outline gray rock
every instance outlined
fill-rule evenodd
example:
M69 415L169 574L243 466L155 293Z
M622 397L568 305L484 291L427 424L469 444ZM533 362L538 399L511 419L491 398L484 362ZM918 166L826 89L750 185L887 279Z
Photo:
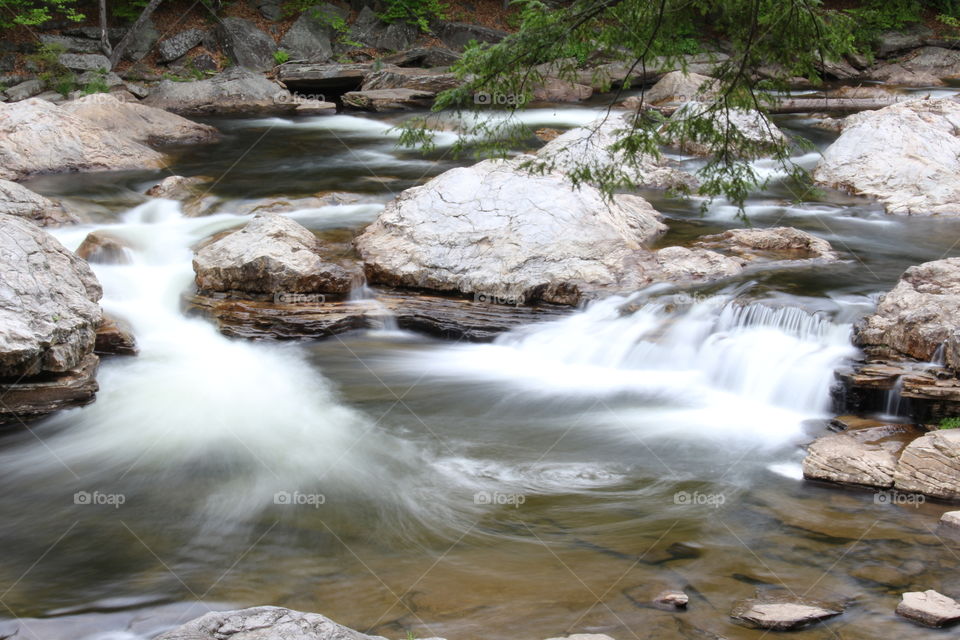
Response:
M99 41L101 34L100 26L82 26L69 28L62 31L63 35L92 40ZM111 43L115 43L121 39L127 30L119 27L111 27L107 29L109 39Z
M155 640L228 640L232 638L240 640L385 640L379 637L369 636L340 625L319 614L301 612L278 607L263 606L233 611L212 612L156 637Z
M388 25L377 37L375 41L375 46L379 49L390 51L398 51L403 50L411 46L416 40L419 34L418 28L405 22L395 22Z
M497 43L504 39L508 34L503 31L473 24L457 22L446 22L438 29L438 36L445 45L454 50L461 51L472 41L483 43Z
M813 601L790 597L778 597L761 596L736 603L731 613L732 618L752 627L777 631L793 630L840 615L843 611L840 607Z
M842 80L848 80L860 77L862 72L844 59L834 60L825 59L815 63L815 67L820 71L823 76L830 78Z
M711 101L716 94L716 90L712 88L715 80L711 77L694 73L684 73L680 71L672 71L659 80L655 85L645 92L644 102L650 104L681 103L692 101ZM628 99L623 105L628 108L635 108Z
M108 71L112 68L109 61L105 56L98 54L78 54L64 53L59 56L59 62L70 70L79 71L92 71L101 70Z
M109 88L116 87L124 85L124 81L116 74L112 72L104 74L98 71L87 71L77 76L77 82L81 87L93 82L102 83Z
M277 48L273 38L259 29L252 23L244 19L231 17L222 19L217 26L216 35L225 54L239 66L258 71L265 71L273 68L276 64L273 55Z
M307 10L293 23L281 40L281 47L289 53L292 60L312 62L325 62L333 56L333 49L331 41L334 34L329 22L324 16L342 17L342 10L331 5L326 5Z
M101 311L98 302L102 294L101 287L86 262L67 250L54 238L31 222L16 216L0 214L0 305L0 377L34 376L45 372L64 373L78 367L93 350L96 329L101 323Z
M5 90L4 92L10 102L18 102L40 94L44 90L44 86L43 82L37 79L33 79L20 83Z
M854 193L876 197L883 202L888 213L908 215L960 215L960 137L954 123L960 122L960 103L952 98L917 100L892 105L879 110L856 114L846 119L840 136L825 152L813 174L815 180L820 184Z
M43 100L47 101L57 105L61 104L67 100L63 95L57 92L53 91L46 91L41 93L34 96L37 99Z
M135 337L129 324L120 319L104 314L102 322L96 333L95 353L102 356L111 355L132 356L138 354L138 349Z
M128 47L124 52L123 57L126 60L137 62L141 60L151 52L161 35L152 19L148 18L138 31L132 38Z
M76 217L66 211L63 206L48 199L14 182L0 179L0 214L17 216L28 219L41 226L57 226L74 223L78 221Z
M451 169L421 186L408 189L388 205L356 241L370 282L534 302L539 300L561 304L577 304L582 298L606 289L633 288L648 280L647 271L655 266L643 244L664 230L658 213L641 197L619 194L606 203L595 188L583 184L578 191L560 174L532 175L519 168L517 161L486 161L470 167Z
M744 147L733 149L734 153L744 157L760 156L775 145L786 140L786 137L775 124L759 112L736 109L730 109L727 116L722 112L707 112L708 106L704 103L686 102L670 118L671 126L685 126L684 121L704 117L713 118L715 127L722 132L735 133L744 141ZM708 157L712 152L710 145L704 143L689 131L684 130L683 134L678 134L672 142L686 152ZM751 149L746 145L756 145L757 149Z
M196 143L217 141L220 136L219 132L211 126L197 123L167 111L136 102L123 101L110 94L97 94L64 103L61 108L66 112L89 123L124 134L130 139L146 144L159 145Z
M927 39L934 35L932 30L922 24L917 24L898 31L888 31L880 34L876 39L874 46L877 56L884 57L903 51L922 47Z
M41 34L39 38L41 43L45 45L50 45L63 48L60 50L70 53L102 53L98 40L79 37L74 37L63 35ZM98 34L95 38L99 38Z
M696 186L696 180L692 175L670 166L666 159L626 154L622 151L611 152L610 147L620 140L624 132L630 129L630 114L613 113L599 118L585 127L573 129L557 137L539 150L537 160L548 168L563 173L570 173L588 166L601 171L615 167L627 174L635 183L644 187L663 189L691 187Z
M243 228L197 250L193 263L198 289L203 292L238 292L268 294L295 293L348 293L353 286L353 276L341 266L328 262L321 257L317 238L308 230L289 218L275 213L259 213Z
M354 90L362 84L364 77L372 71L373 65L369 63L337 64L288 64L281 65L278 71L278 79L288 86L304 86L313 89L339 89Z
M654 255L660 268L661 278L676 282L687 282L706 281L738 275L743 269L743 261L728 257L716 252L704 249L673 246L658 250Z
M923 86L938 86L944 84L942 79L960 77L960 51L938 47L923 47L893 62L883 63L870 70L866 76L870 79L897 85L925 87Z
M533 97L535 100L548 102L577 102L589 99L593 93L592 87L582 84L574 83L554 77L547 77L533 89Z
M350 31L351 39L366 46L393 51L403 50L411 46L416 40L419 34L418 29L414 26L402 21L395 22L390 24L383 23L372 9L368 5L360 11Z
M928 590L924 592L909 592L902 594L902 599L895 610L897 614L925 626L937 628L953 625L960 621L960 603L933 590Z
M296 113L302 115L335 115L337 110L336 103L317 100L306 100L297 103Z
M384 63L405 67L425 67L430 68L450 66L459 60L460 54L443 47L423 47L412 49L388 56L381 59Z
M960 370L960 258L948 258L911 267L907 269L894 289L883 296L875 312L855 324L853 341L863 348L880 347L893 350L904 356L930 362L941 348L946 366Z
M139 99L143 99L150 95L150 90L143 86L135 83L124 81L123 86L130 94Z
M884 488L892 488L898 458L905 446L904 442L891 438L891 430L884 427L864 428L820 437L810 445L803 463L803 472L805 477L817 480Z
M342 101L345 107L379 112L430 107L435 96L433 92L411 89L382 89L378 90L348 92L342 95Z
M686 608L689 602L689 597L684 591L664 591L657 595L653 600L654 604L667 608L672 608L681 609Z
M460 82L453 73L438 72L428 69L392 67L371 71L364 79L360 91L366 91L390 89L411 89L436 93L459 86Z
M167 63L178 59L185 55L188 51L197 46L202 42L206 34L203 30L197 29L188 29L160 42L157 48L158 58L161 63Z
M933 431L913 441L904 450L898 462L894 475L894 487L902 491L920 493L934 497L951 500L960 499L960 431L954 430Z
M0 104L0 178L15 180L34 174L79 171L138 169L160 166L164 157L150 148L110 129L103 128L51 103L34 98L11 104Z
M297 107L290 92L261 75L235 66L210 79L193 82L173 82L166 79L152 89L144 104L183 115L199 116L217 114L244 115L291 112Z

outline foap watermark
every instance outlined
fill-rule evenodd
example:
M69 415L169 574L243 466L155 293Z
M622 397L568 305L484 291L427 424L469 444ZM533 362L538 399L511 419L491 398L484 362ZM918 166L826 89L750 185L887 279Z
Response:
M502 106L523 106L528 100L527 96L522 94L500 93L478 92L473 95L475 105Z
M725 494L721 493L704 493L697 491L691 492L681 491L674 494L673 499L674 504L685 506L705 506L714 508L718 508L726 502Z
M926 496L919 494L901 492L896 490L883 490L875 493L873 499L875 504L884 505L911 506L917 508L926 502Z
M325 303L325 295L320 293L275 292L274 297L274 304L281 304L294 305L301 304L321 304Z
M299 105L310 104L316 102L327 102L326 98L324 94L298 94L287 92L278 92L274 97L275 104L288 104Z
M474 301L480 303L496 305L517 306L524 304L525 300L524 295L506 295L481 292L474 293Z
M278 505L291 506L310 506L314 508L318 508L326 503L326 498L324 494L316 493L305 493L298 491L289 492L287 491L281 491L274 494L273 502Z
M475 504L480 505L512 506L518 508L527 501L525 494L481 491L474 494L473 498Z
M126 495L119 493L105 493L98 491L89 492L87 491L78 491L73 496L73 501L75 505L91 506L111 506L117 509L126 502Z

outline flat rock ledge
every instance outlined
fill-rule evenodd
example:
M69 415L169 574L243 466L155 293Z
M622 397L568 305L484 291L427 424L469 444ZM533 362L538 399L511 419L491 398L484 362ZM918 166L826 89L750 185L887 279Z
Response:
M922 592L909 592L902 594L902 599L896 609L897 614L921 625L934 628L938 628L953 625L960 621L960 603L953 599L932 590Z
M760 597L744 600L736 604L730 614L733 619L750 627L775 631L785 631L797 629L841 615L843 611L841 607L815 601L796 598L758 596Z
M907 425L889 425L862 429L853 429L819 438L810 445L803 463L803 473L806 478L845 484L884 488L893 487L895 470L900 456L908 442L920 435L916 429Z
M263 606L233 611L211 612L159 636L154 640L227 640L234 638L242 640L384 640L378 636L370 636L342 626L319 614L301 612L278 607Z

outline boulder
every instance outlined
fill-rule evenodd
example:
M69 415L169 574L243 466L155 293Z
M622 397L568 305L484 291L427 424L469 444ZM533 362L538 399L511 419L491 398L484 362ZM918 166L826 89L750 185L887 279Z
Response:
M44 89L44 83L37 79L31 79L6 89L4 92L10 102L18 102L40 94Z
M88 234L75 252L77 256L90 263L107 264L130 264L127 244L120 238L105 230L97 230Z
M174 82L166 79L152 89L144 104L182 115L200 116L209 115L247 115L292 112L297 107L290 92L260 74L235 66L209 79L195 82Z
M645 272L656 267L643 245L665 229L656 211L641 197L617 194L608 203L595 188L583 184L578 191L560 174L533 175L518 168L518 161L487 160L471 167L451 169L421 186L408 189L388 205L356 241L370 282L533 302L542 301L573 305L601 290L636 287L649 280Z
M877 37L874 43L874 48L877 56L883 58L902 51L916 49L923 46L926 40L934 35L931 29L921 24L915 24L899 30L883 32Z
M700 281L712 280L737 275L743 270L743 261L728 257L716 252L704 249L675 246L661 249L654 254L661 271L668 280L677 282Z
M439 29L437 34L444 45L456 51L462 51L470 42L487 43L497 43L504 39L508 34L503 31L479 25L459 22L446 22Z
M896 489L907 492L921 493L933 497L951 500L960 499L960 430L941 430L932 432L913 441L904 450L898 462L894 475L894 485Z
M803 462L804 478L847 484L886 488L891 488L894 483L894 474L898 458L907 444L901 437L904 431L889 427L874 427L846 431L821 437L812 443Z
M271 36L263 32L252 23L242 18L230 17L220 20L216 29L216 36L224 53L240 67L258 71L264 71L272 69L276 64L273 55L277 48L276 44Z
M291 219L276 213L259 213L242 229L204 246L196 252L193 263L198 289L202 292L237 292L267 294L300 293L323 293L344 294L352 290L354 275L339 265L326 261L320 254L319 242L314 234Z
M79 222L76 216L66 211L63 206L38 194L14 182L6 180L0 180L0 214L18 216L28 219L41 226L57 226Z
M828 59L824 59L813 64L823 76L834 79L843 80L848 80L860 77L862 72L846 60L842 59L834 60Z
M261 606L241 610L212 612L158 636L154 640L227 640L231 638L246 640L343 640L385 640L379 637L369 636L340 625L319 614L302 612L273 606Z
M85 405L93 402L99 387L96 380L99 358L93 354L88 354L73 368L68 371L60 373L46 373L36 377L18 378L16 382L0 382L0 396L4 399L0 405L0 424L23 425L27 422L41 418L60 410Z
M745 158L762 156L776 145L785 141L786 137L776 125L759 112L731 108L725 115L724 110L712 111L713 105L705 103L686 102L674 112L666 126L673 131L673 143L685 152L701 156L710 156L713 150L698 135L696 130L687 129L687 122L696 119L706 118L714 123L715 128L732 140L733 152L737 155Z
M669 166L665 159L645 156L628 155L622 151L611 152L609 148L617 142L630 127L630 114L611 113L584 127L573 129L557 137L540 149L537 154L537 160L547 168L564 173L571 173L588 166L593 171L608 171L614 169L624 172L636 184L643 187L665 189L680 189L695 186L696 182L692 175Z
M399 51L409 48L416 40L419 34L417 27L404 21L396 21L389 24L382 22L373 9L366 5L359 13L350 31L350 39L368 47L392 51Z
M160 145L213 142L219 139L220 134L214 127L197 123L167 111L136 102L123 101L109 94L95 94L64 103L61 107L64 111L95 125L123 133L129 138L142 143L156 146Z
M694 73L685 73L681 71L673 71L668 73L646 92L643 97L645 103L654 105L672 103L682 103L692 101L711 101L716 94L716 90L713 86L716 80L708 76ZM625 101L625 106L630 107Z
M278 68L278 79L287 86L292 87L302 86L311 90L322 89L333 89L351 91L360 88L366 75L371 72L373 65L369 63L341 64L293 64L287 63Z
M424 67L429 68L448 67L459 60L460 54L443 47L419 47L381 58L382 62L402 67Z
M35 98L12 104L0 104L0 178L16 180L33 174L78 171L139 169L162 166L163 156L150 148L121 134L99 126L49 102Z
M54 238L31 222L15 216L0 214L0 298L0 378L30 377L45 373L65 373L78 367L93 350L96 330L101 321L101 312L98 302L102 294L100 285L86 262L67 250Z
M776 227L772 228L757 228L735 229L718 234L705 236L693 245L702 248L713 249L749 261L778 261L817 260L823 262L833 262L839 260L839 256L833 249L829 242L806 232L792 227Z
M429 69L389 67L371 72L365 77L361 86L361 91L366 91L390 89L411 89L436 93L459 86L460 82L454 74L446 72L439 72Z
M960 51L938 47L922 47L895 61L880 64L868 71L866 78L891 84L922 87L944 85L943 79L960 77Z
M166 63L179 59L192 49L200 44L206 35L205 31L198 29L188 29L160 42L157 47L158 59L161 63Z
M859 113L846 118L841 136L825 151L813 174L815 180L821 185L878 198L884 205L888 213L907 215L960 215L960 140L956 127L960 119L960 103L952 98L911 101L892 105L879 110Z
M299 16L286 32L280 42L281 47L290 54L292 60L311 62L325 62L333 56L333 47L331 41L335 35L329 21L336 18L346 19L345 11L333 5L326 4L307 10Z
M102 323L97 330L94 350L98 356L117 355L130 356L137 355L138 349L132 329L126 321L104 314Z
M960 511L950 511L945 513L940 517L939 524L945 527L956 530L960 530Z
M40 34L39 39L42 45L58 47L63 51L70 53L102 53L99 41L99 34L93 39L68 35Z
M736 604L731 613L732 618L751 627L776 631L784 631L797 629L840 615L843 609L837 606L789 596L779 597L760 595L758 597L742 601Z
M533 90L533 96L535 100L549 102L577 102L589 99L593 93L593 88L587 85L574 83L554 77L547 77Z
M939 628L955 624L960 621L960 603L933 590L928 590L924 592L909 592L902 594L902 599L896 609L896 614L927 627Z
M860 320L854 327L854 341L858 346L866 348L883 348L904 356L927 362L934 360L939 350L946 365L955 370L960 369L960 258L948 258L911 267L907 269L894 289L882 297L876 312Z
M99 71L87 71L77 76L76 82L80 86L85 86L91 83L105 84L110 89L124 85L124 81L116 74L112 72L104 74ZM98 93L88 95L81 92L84 97L91 98L91 95L99 97L106 94Z
M95 71L100 70L109 71L111 67L110 61L105 56L98 54L78 54L64 53L59 56L59 63L73 71Z
M174 175L166 177L159 183L146 190L145 195L152 197L169 199L174 200L184 200L195 197L201 193L199 188L207 182L207 179L200 177L187 177Z
M161 35L152 18L148 18L141 26L131 40L129 45L123 54L123 58L130 61L137 62L141 60L154 50L154 46L159 39Z
M345 107L378 112L429 107L433 103L434 93L415 89L384 89L378 90L348 92L342 95L342 101Z

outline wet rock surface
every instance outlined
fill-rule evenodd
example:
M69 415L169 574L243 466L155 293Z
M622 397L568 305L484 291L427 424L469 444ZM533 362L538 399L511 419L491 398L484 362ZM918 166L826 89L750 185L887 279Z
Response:
M752 599L747 599L736 604L731 613L732 618L749 626L776 631L784 631L797 629L838 616L842 613L842 607L791 596L774 597L770 596L759 596Z
M933 590L929 590L922 592L912 592L904 593L901 601L896 610L897 614L922 625L935 628L949 626L960 622L960 603Z

